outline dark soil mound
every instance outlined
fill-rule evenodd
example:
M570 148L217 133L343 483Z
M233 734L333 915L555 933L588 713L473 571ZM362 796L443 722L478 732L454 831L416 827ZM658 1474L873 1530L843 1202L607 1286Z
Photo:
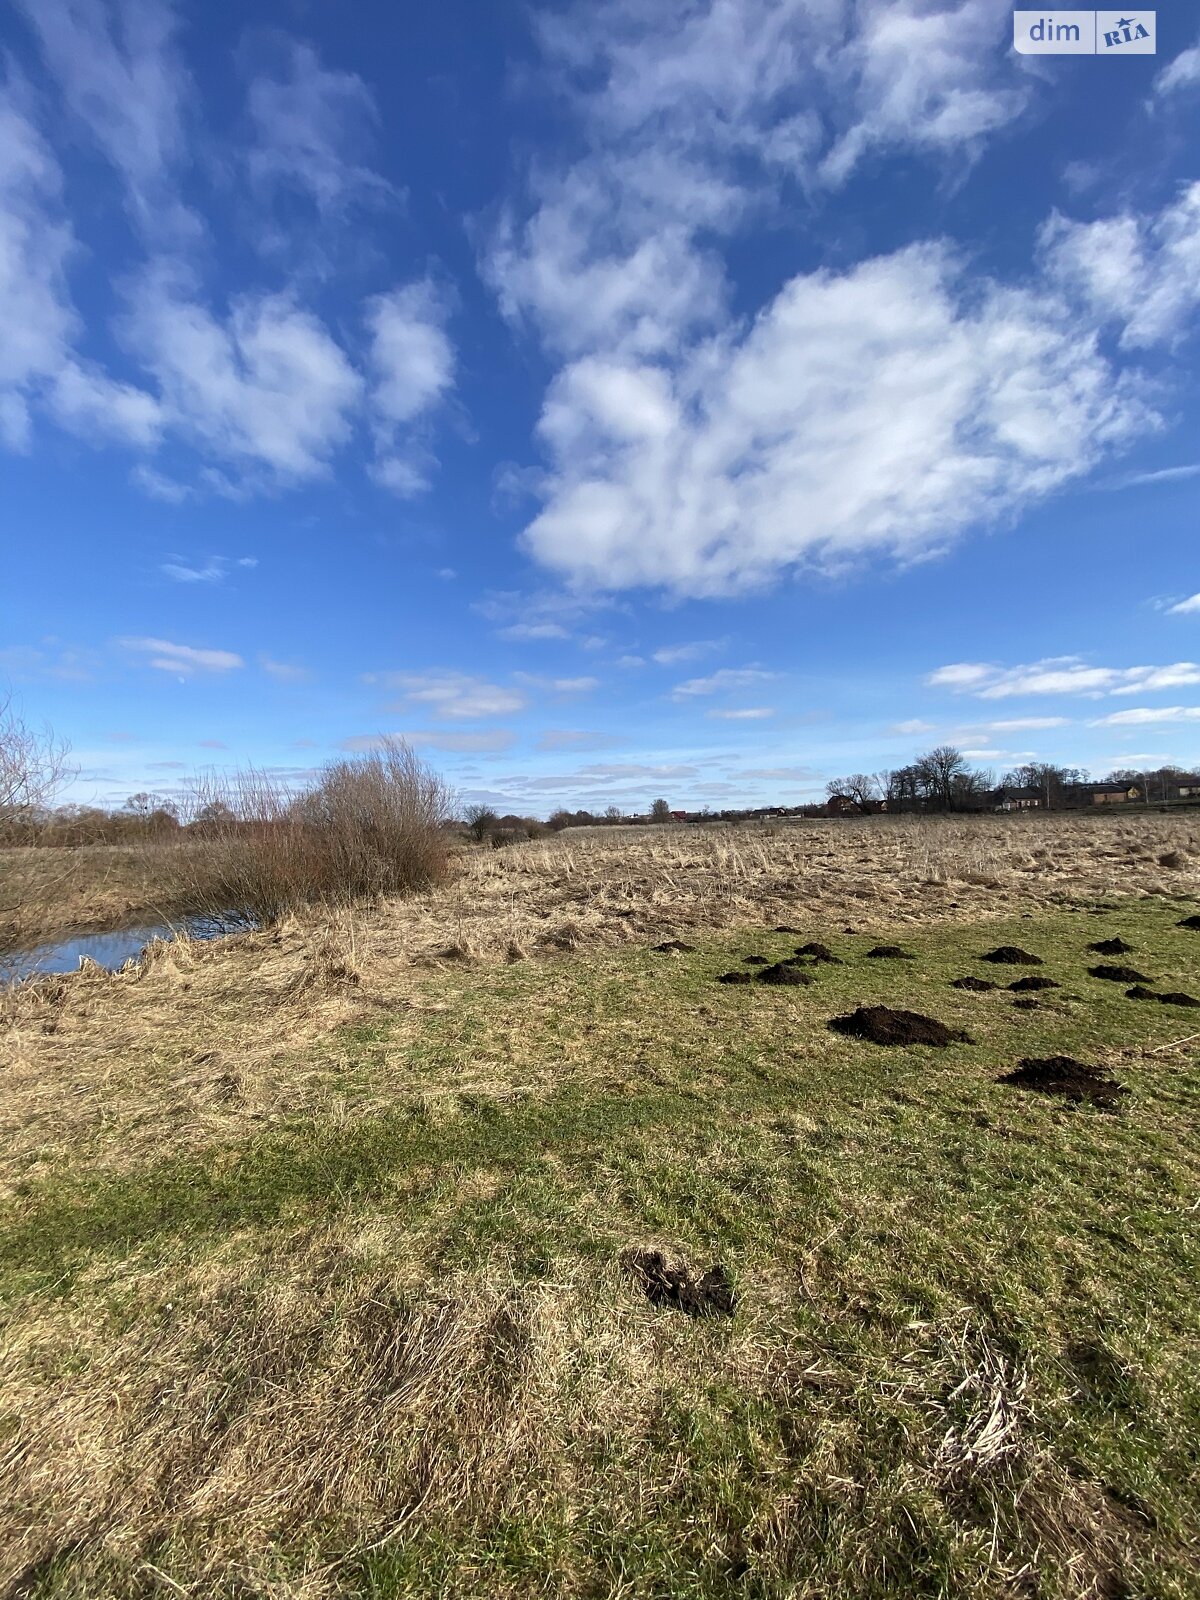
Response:
M1060 986L1056 981L1041 975L1030 975L1007 985L1008 989L1013 992L1027 992L1040 991L1059 988Z
M796 934L800 932L799 929L790 925L776 925L771 931L776 934Z
M865 953L869 958L896 959L903 959L910 960L915 959L911 953L896 945L878 945Z
M950 986L962 990L981 993L995 990L999 986L991 981L969 975L953 981Z
M716 982L724 984L749 984L752 980L752 974L741 971L731 971L717 976Z
M624 1255L623 1263L653 1305L673 1307L692 1317L720 1316L733 1317L738 1300L724 1268L717 1263L698 1279L694 1279L686 1267L670 1267L659 1251L633 1250Z
M953 1042L974 1042L965 1031L948 1028L938 1020L917 1013L880 1006L858 1007L853 1013L832 1019L828 1025L833 1031L881 1045L923 1044L941 1048Z
M743 958L746 965L761 965L765 966L770 964L769 958L754 953Z
M680 940L667 940L653 947L656 952L665 952L692 953L696 949L692 945Z
M823 943L813 941L797 947L794 953L797 957L807 957L818 963L843 964Z
M1077 1104L1087 1100L1101 1106L1111 1107L1129 1091L1115 1079L1105 1075L1100 1069L1086 1065L1064 1055L1041 1059L1022 1059L1017 1069L1000 1077L998 1082L1034 1092L1061 1096Z
M1016 998L1012 1003L1014 1008L1028 1010L1039 1009L1041 1006L1041 1002L1029 996L1024 996Z
M757 981L766 984L800 986L813 984L814 980L810 972L787 961L783 961L764 967L755 976Z
M1140 983L1148 983L1155 981L1132 968L1118 965L1101 964L1088 969L1091 976L1099 979L1133 984Z
M1200 929L1200 914L1196 914L1181 920L1177 925L1182 928L1195 929Z
M981 959L996 964L1019 965L1043 965L1042 958L1013 946L1001 946L983 955Z
M1119 937L1100 941L1091 944L1087 947L1090 951L1104 955L1120 955L1130 953L1136 948L1128 944Z
M1167 992L1159 993L1138 985L1126 991L1126 998L1138 1000L1148 1000L1188 1008L1200 1008L1200 1000L1183 992Z

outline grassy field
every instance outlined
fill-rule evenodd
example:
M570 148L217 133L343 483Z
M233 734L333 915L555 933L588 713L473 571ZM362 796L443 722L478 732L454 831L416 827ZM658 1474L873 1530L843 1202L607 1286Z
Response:
M1085 871L994 890L991 916L951 874L925 895L876 867L877 897L828 906L792 889L787 916L701 915L698 889L659 859L625 862L644 887L638 924L696 947L671 954L610 930L631 920L587 907L567 938L562 904L544 905L547 960L516 959L531 908L508 908L426 951L427 906L389 907L335 929L294 925L215 948L159 947L139 970L31 985L2 1002L6 1068L0 1275L5 1317L0 1435L0 1593L45 1597L117 1595L1181 1597L1200 1595L1200 1170L1198 1012L1124 997L1127 985L1091 977L1089 943L1121 935L1131 964L1163 990L1200 991L1200 931L1182 929L1192 868L1157 863L1170 841L1142 844L1140 883L1113 827L1088 845L1128 893L1097 895ZM1109 1071L1129 1090L1113 1110L1025 1092L996 1081L1022 1059L1064 1053ZM912 1009L969 1032L974 1043L887 1049L830 1032L829 1019L875 1002ZM694 1317L648 1286L628 1253L654 1250L695 1277L719 1265L737 1296L733 1316ZM778 960L812 938L837 954L804 988L715 982L751 954ZM783 900L778 881L804 877L791 839L744 899ZM966 973L1006 985L1032 972L1062 986L1031 995L951 988ZM995 967L979 957L1005 943L1043 956L1041 967ZM493 869L513 880L545 869L530 846ZM849 829L832 838L852 890L861 874ZM913 960L867 957L887 937ZM701 848L680 838L654 842L660 853Z

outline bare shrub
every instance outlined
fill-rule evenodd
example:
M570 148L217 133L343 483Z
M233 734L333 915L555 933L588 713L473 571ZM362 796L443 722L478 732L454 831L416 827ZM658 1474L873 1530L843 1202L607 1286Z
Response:
M195 818L187 831L204 846L180 855L179 870L186 876L179 898L194 911L217 917L239 912L268 923L305 904L344 905L363 898L412 892L440 882L447 872L450 842L441 825L449 810L449 794L441 780L401 741L387 741L377 752L329 764L311 788L298 794L268 774L253 769L204 780L194 790Z

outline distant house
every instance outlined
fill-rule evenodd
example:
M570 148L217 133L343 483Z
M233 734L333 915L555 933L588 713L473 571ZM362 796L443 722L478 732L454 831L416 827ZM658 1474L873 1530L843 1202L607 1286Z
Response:
M1139 802L1142 798L1142 790L1138 785L1125 782L1095 783L1072 786L1067 795L1069 803L1073 805L1106 805Z
M689 813L684 810L674 810L670 813L672 820L681 822L688 820Z
M860 801L849 795L839 793L830 796L825 805L825 814L831 816L851 816L874 815L886 812L888 808L886 800L875 799Z
M1173 800L1200 800L1200 776L1192 775L1182 775L1169 781L1168 788L1168 797Z
M1006 785L994 790L986 797L986 801L994 811L1005 813L1040 808L1044 806L1045 796L1037 788Z

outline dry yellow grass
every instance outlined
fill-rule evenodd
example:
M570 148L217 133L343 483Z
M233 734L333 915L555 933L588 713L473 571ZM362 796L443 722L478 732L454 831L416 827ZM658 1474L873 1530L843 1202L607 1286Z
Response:
M1173 987L1197 940L1164 897L1200 895L1195 824L1158 817L599 831L464 856L457 880L428 894L215 943L157 945L139 967L33 982L0 999L0 1173L8 1219L0 1229L0 1595L48 1600L247 1593L286 1600L362 1597L825 1597L1100 1600L1142 1593L1187 1600L1200 1582L1192 1490L1195 1371L1195 1073L1188 1022L1086 978L1086 941L1121 930ZM1061 1048L1104 1059L1136 1088L1120 1116L1071 1114L995 1087L999 1061ZM971 1025L980 1043L941 1052L868 1052L824 1029L832 1007L873 988ZM619 1266L630 1242L729 1265L741 1302L732 1323L699 1323L649 1305ZM947 988L972 952L1011 939L1054 954L1064 990L1034 1013ZM760 932L779 922L831 941L847 958L806 991L717 988L711 977L746 950L795 944ZM845 927L902 937L921 958L887 971ZM647 953L668 936L701 946L691 957Z

